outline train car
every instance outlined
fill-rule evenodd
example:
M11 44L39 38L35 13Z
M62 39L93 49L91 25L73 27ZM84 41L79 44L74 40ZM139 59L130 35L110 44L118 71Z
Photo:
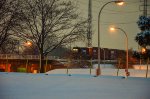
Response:
M74 54L74 58L77 59L81 58L84 59L98 59L98 48L96 47L88 47L90 48L86 47L73 47ZM104 48L100 48L100 56L101 60L115 60L122 55L125 55L125 51L124 50L114 49Z

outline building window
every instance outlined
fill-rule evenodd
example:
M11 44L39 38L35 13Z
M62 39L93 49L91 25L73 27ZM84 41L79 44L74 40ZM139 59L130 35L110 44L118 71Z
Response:
M111 51L111 54L114 54L114 51Z
M81 51L84 53L86 53L86 50L84 49Z
M92 51L95 53L98 51L94 50Z
M111 51L111 59L114 59L114 56L115 52L113 51Z

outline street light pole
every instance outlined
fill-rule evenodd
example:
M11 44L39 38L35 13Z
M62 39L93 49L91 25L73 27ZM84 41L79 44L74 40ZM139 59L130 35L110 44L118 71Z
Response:
M121 28L115 27L116 28L111 28L111 30L113 30L117 29L121 31L125 34L126 40L126 45L125 43L126 49L126 67L125 71L126 73L126 77L130 76L129 75L128 68L128 37L126 32Z
M101 8L98 15L98 67L96 71L96 76L97 76L101 75L100 64L100 60L101 62L100 57L100 20L101 16L100 18L103 8L104 9L105 6L111 3L114 3L112 2L119 4L117 5L122 5L123 3L123 1L119 0L117 1L110 1L104 4Z
M103 62L105 68L105 49L103 47L103 53L104 57L103 55Z

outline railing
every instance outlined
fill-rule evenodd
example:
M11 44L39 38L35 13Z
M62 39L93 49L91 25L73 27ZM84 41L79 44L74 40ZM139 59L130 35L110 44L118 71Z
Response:
M23 55L9 54L0 54L0 59L40 59L39 55ZM59 57L55 56L48 56L43 59L59 59Z
M38 55L23 55L9 54L0 54L0 59L32 59L30 60L34 59L38 59L36 60L40 59L40 56ZM70 60L68 59L63 59L56 56L46 56L48 57L44 57L44 59L51 60L56 60L62 62L67 62ZM115 63L118 61L116 60L101 60L102 63ZM85 60L93 63L97 63L99 61L96 59L92 59L94 60ZM76 59L71 60L75 62L81 61L83 60Z

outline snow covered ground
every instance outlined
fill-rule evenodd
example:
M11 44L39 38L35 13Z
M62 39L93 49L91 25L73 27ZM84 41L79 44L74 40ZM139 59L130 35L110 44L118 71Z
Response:
M146 77L146 70L141 70L129 69L130 75L130 77ZM85 74L89 75L90 73L90 69L69 69L68 72L68 74ZM101 69L101 74L105 76L105 75L110 76L117 76L117 69L109 69L105 68L107 69ZM67 74L67 69L58 69L54 70L47 72L49 74ZM120 69L118 75L121 76L125 76L125 70L124 69ZM96 70L94 69L92 69L91 72L92 75L95 75L96 74ZM149 78L150 76L150 71L149 69L148 76Z
M134 69L129 69L130 75L130 77L146 77L146 65L134 65ZM117 71L118 71L113 65L109 64L101 64L101 75L113 76L117 76ZM90 74L90 69L86 69L80 68L82 69L68 69L68 74ZM67 69L57 69L47 72L49 74L67 74ZM125 76L125 70L123 69L119 69L118 76ZM96 74L97 63L96 66L95 64L91 70L91 74L94 75ZM147 77L150 77L150 68L149 68Z
M43 74L37 74L17 73L0 73L0 99L150 99L150 85L149 87L150 82L150 78L146 79L147 78L130 77L126 79L121 76L118 77L114 76L104 76L94 77L90 75L82 74L73 74L69 76L65 74L47 74L49 75Z
M55 70L48 72L46 74L42 74L20 73L8 73L0 72L0 99L150 99L150 78L145 78L145 70L141 71L129 70L131 74L131 76L135 76L140 75L139 77L133 77L124 78L122 75L124 74L124 70L120 70L119 76L113 76L111 75L116 75L116 69L108 68L104 67L106 68L102 68L102 76L96 77L94 77L95 73L95 69L92 69L92 75L89 74L89 69L70 69L68 73L72 75L67 75L66 73L66 69L61 69ZM140 77L141 75L144 77Z

